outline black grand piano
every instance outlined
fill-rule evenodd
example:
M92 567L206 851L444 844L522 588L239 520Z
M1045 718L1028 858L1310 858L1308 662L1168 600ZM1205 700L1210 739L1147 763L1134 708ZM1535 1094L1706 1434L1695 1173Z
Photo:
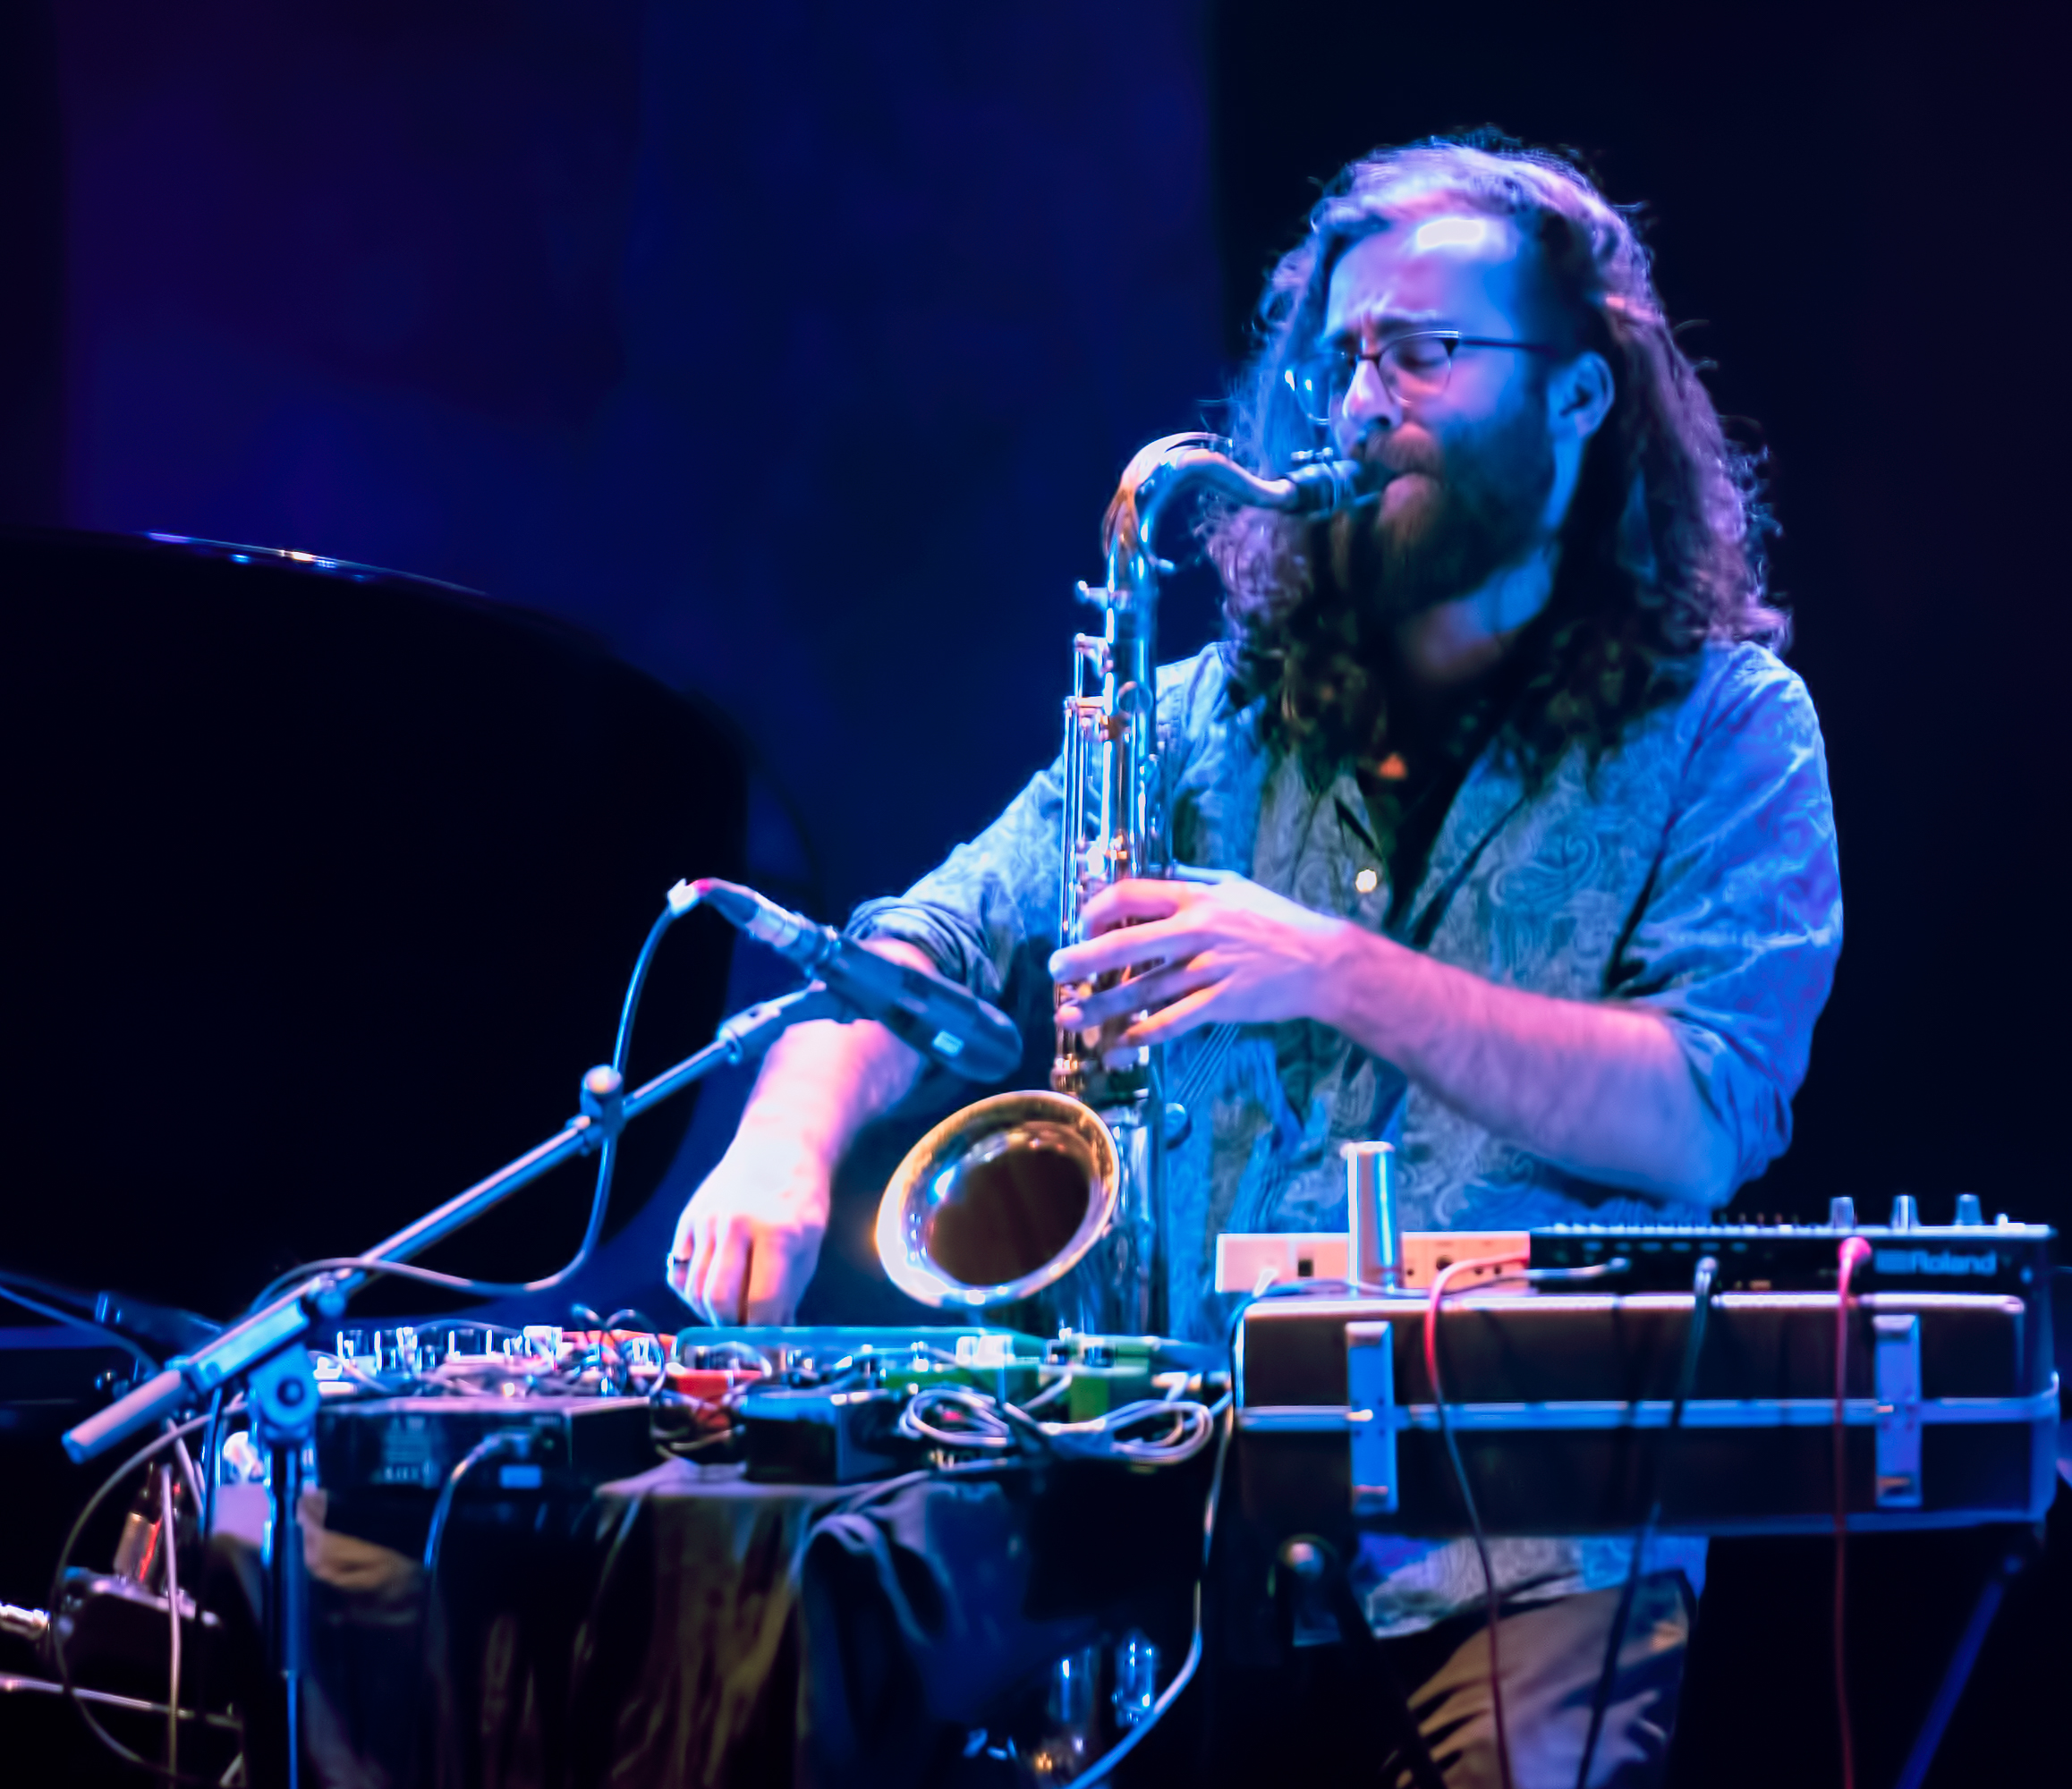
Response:
M0 913L0 1269L225 1319L278 1271L382 1236L555 1129L574 1108L582 1071L608 1056L627 969L670 884L685 874L740 874L746 797L743 752L723 722L568 624L431 581L310 555L183 539L0 530L0 821L6 839ZM93 1405L95 1375L123 1361L0 1304L0 1600L39 1603L63 1522L106 1468L66 1468L55 1436ZM483 1278L528 1278L560 1266L582 1234L590 1170L576 1164L525 1190L426 1263ZM709 1038L725 997L729 935L703 922L673 933L649 988L633 1072L651 1073ZM613 1202L616 1230L654 1192L692 1108L684 1098L631 1130ZM354 1311L436 1310L438 1294L374 1286Z

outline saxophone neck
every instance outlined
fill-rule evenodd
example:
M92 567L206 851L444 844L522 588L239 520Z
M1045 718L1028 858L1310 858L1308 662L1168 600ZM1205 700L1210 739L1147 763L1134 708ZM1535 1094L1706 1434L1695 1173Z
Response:
M1168 500L1174 487L1192 475L1180 470L1214 462L1236 468L1229 454L1234 445L1226 437L1198 431L1172 435L1149 443L1135 454L1125 468L1103 521L1103 542L1108 562L1111 586L1119 581L1127 586L1142 581L1153 567L1145 564L1159 508Z
M1238 506L1320 517L1375 500L1392 475L1381 466L1325 451L1300 455L1287 476L1261 479L1237 462L1229 438L1200 432L1166 437L1142 448L1127 467L1103 524L1112 582L1138 583L1159 568L1152 546L1160 517L1184 497L1206 493Z

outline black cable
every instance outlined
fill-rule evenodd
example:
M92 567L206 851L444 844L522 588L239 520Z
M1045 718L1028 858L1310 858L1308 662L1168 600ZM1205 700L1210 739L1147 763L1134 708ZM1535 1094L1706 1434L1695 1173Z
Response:
M276 1277L253 1301L250 1310L258 1310L288 1288L317 1274L353 1271L374 1276L388 1276L485 1299L531 1296L556 1289L585 1266L594 1251L608 1202L616 1144L608 1138L601 1148L598 1182L585 1236L576 1254L562 1268L545 1278L522 1283L497 1283L444 1273L409 1263L367 1257L335 1257L304 1262Z
M413 1730L422 1718L421 1700L425 1686L437 1679L432 1652L435 1632L435 1604L438 1564L445 1532L463 1479L478 1464L493 1454L503 1453L514 1438L508 1431L488 1435L465 1454L450 1472L435 1504L421 1563L424 1575L420 1622L417 1637L420 1666L418 1679L412 1688L411 1720Z
M1490 1655L1490 1686L1501 1789L1515 1789L1503 1700L1498 1633L1500 1622L1500 1601L1484 1528L1448 1409L1442 1381L1440 1312L1450 1273L1477 1263L1463 1262L1441 1270L1433 1284L1425 1318L1426 1365L1436 1413L1451 1470L1469 1522L1474 1547L1484 1581L1485 1627Z
M222 1438L220 1420L227 1388L219 1384L212 1394L206 1418L207 1427L203 1435L201 1472L203 1492L200 1503L200 1540L205 1552L212 1539L217 1486L221 1465L218 1451Z
M576 1628L569 1656L569 1681L565 1705L572 1708L582 1707L587 1682L600 1641L598 1621L607 1596L619 1573L621 1557L644 1509L644 1500L637 1496L624 1499L592 1584L582 1620ZM594 1508L599 1500L593 1491L590 1506Z
M1686 1405L1694 1394L1718 1269L1717 1259L1706 1254L1697 1261L1692 1287L1693 1303L1677 1389L1665 1431L1647 1455L1646 1505L1643 1523L1635 1533L1631 1557L1610 1630L1593 1698L1586 1740L1576 1778L1577 1789L1587 1789L1589 1774L1600 1740L1647 1547L1660 1517L1660 1478L1662 1463L1672 1437L1681 1427Z
M173 1428L123 1462L91 1496L76 1518L59 1552L49 1599L54 1625L61 1607L64 1581L72 1554L90 1520L114 1489L132 1473L180 1439L211 1420L205 1414ZM135 1751L102 1725L73 1684L62 1634L54 1634L52 1648L61 1689L97 1741L122 1760L171 1783L197 1785L197 1789L216 1789L216 1779L183 1773Z
M1493 1726L1496 1734L1500 1780L1505 1789L1512 1789L1513 1776L1502 1698L1496 1633L1501 1608L1484 1529L1450 1419L1440 1377L1439 1310L1451 1269L1442 1271L1426 1304L1426 1360L1437 1418L1453 1475L1466 1513L1484 1582L1485 1619L1491 1658L1490 1682ZM1625 1257L1571 1268L1527 1268L1521 1263L1515 1270L1471 1283L1471 1289L1485 1291L1501 1283L1570 1284L1614 1277L1630 1270L1630 1261ZM1232 1399L1237 1395L1236 1341L1245 1310L1251 1303L1275 1297L1337 1296L1363 1290L1357 1282L1310 1280L1271 1285L1240 1305L1233 1316L1227 1336L1232 1379ZM1457 1267L1478 1265L1464 1261Z
M0 1297L67 1327L81 1330L105 1338L112 1344L128 1351L144 1369L147 1376L157 1376L163 1364L153 1358L136 1342L111 1328L56 1307L47 1304L18 1290L0 1276Z
M168 1609L169 1680L166 1741L166 1768L167 1776L177 1779L179 1705L183 1658L178 1563L178 1542L173 1468L162 1461L157 1469L159 1483L164 1569L163 1586ZM175 1437L174 1452L180 1452L183 1443Z
M1452 1472L1468 1519L1478 1561L1483 1577L1485 1632L1490 1659L1489 1683L1501 1789L1514 1789L1515 1782L1506 1715L1499 1651L1501 1599L1493 1572L1487 1536L1450 1418L1443 1388L1440 1352L1442 1305L1454 1275L1481 1266L1516 1266L1516 1270L1469 1284L1486 1291L1501 1283L1522 1282L1532 1285L1580 1282L1614 1276L1628 1271L1629 1262L1622 1256L1581 1268L1530 1269L1523 1266L1524 1258L1516 1255L1458 1261L1439 1271L1427 1301L1423 1336L1425 1361L1437 1418Z
M692 1456L708 1448L736 1440L736 1431L731 1428L686 1440L669 1438L656 1440L654 1444L658 1451L670 1459L683 1459L699 1464Z
M1123 1405L1085 1423L1046 1424L1021 1407L968 1386L939 1386L918 1391L901 1410L899 1433L946 1450L965 1449L1001 1456L1111 1460L1148 1466L1168 1466L1185 1463L1209 1446L1229 1395L1210 1406L1194 1400L1143 1400ZM1161 1428L1163 1434L1138 1438L1131 1433L1149 1424Z
M1174 1679L1156 1700L1145 1720L1074 1781L1083 1789L1090 1789L1108 1776L1164 1717L1194 1677L1203 1652L1203 1584L1210 1567L1215 1531L1230 1444L1237 1424L1238 1368L1237 1343L1246 1309L1269 1293L1244 1300L1234 1311L1226 1330L1225 1351L1229 1379L1224 1397L1213 1407L1220 1429L1203 1520L1202 1568L1194 1590L1191 1647ZM1286 1289L1292 1293L1304 1291L1311 1283L1299 1283ZM992 1466L989 1461L973 1463Z
M422 1560L428 1600L436 1580L438 1556L445 1532L461 1482L473 1468L493 1455L505 1452L514 1438L509 1432L500 1432L485 1437L457 1463L446 1481L434 1509Z
M1401 1766L1388 1780L1400 1785L1406 1773L1413 1789L1447 1789L1426 1737L1387 1652L1387 1643L1374 1635L1369 1615L1354 1591L1343 1563L1327 1540L1316 1542L1322 1557L1326 1600L1336 1620L1342 1640L1358 1658L1365 1659L1370 1679L1380 1692L1384 1716L1395 1717L1397 1756Z
M1354 1648L1355 1632L1363 1632L1373 1652L1368 1654L1386 1675L1405 1724L1399 1741L1405 1767L1415 1782L1422 1784L1436 1774L1436 1767L1408 1702L1379 1650L1381 1642L1373 1636L1366 1611L1360 1607L1342 1564L1333 1560L1334 1596L1342 1596L1346 1607L1335 1610L1344 1644ZM1234 1312L1226 1331L1225 1348L1229 1381L1230 1427L1235 1428L1239 1388L1237 1344L1245 1314L1252 1304L1275 1298L1361 1294L1361 1282L1312 1280L1277 1283L1242 1300ZM1219 1484L1223 1463L1219 1451L1216 1483Z
M368 1257L326 1258L301 1264L276 1276L253 1301L250 1309L256 1311L289 1287L316 1274L348 1271L399 1277L475 1297L506 1298L531 1296L557 1289L586 1266L596 1247L608 1206L616 1149L616 1140L607 1137L600 1148L599 1173L584 1237L574 1256L553 1274L536 1281L501 1283L447 1274L403 1262ZM453 1319L464 1326L465 1317Z
M503 1284L485 1282L418 1267L409 1263L367 1257L332 1257L302 1263L276 1277L253 1301L250 1310L258 1310L284 1291L315 1275L352 1271L376 1276L392 1276L474 1296L493 1297L527 1295L534 1289L531 1284Z
M612 1065L623 1075L625 1070L635 1020L649 971L663 937L681 915L674 903L669 903L655 921L641 948L629 980L616 1035Z
M558 1289L582 1270L595 1252L607 1215L617 1155L617 1136L606 1135L599 1149L598 1171L584 1234L575 1253L566 1264L544 1278L521 1283L498 1283L440 1273L409 1264L357 1257L329 1258L303 1264L278 1276L252 1301L251 1310L261 1308L285 1289L315 1274L350 1271L400 1277L476 1297L491 1298L527 1297ZM634 1024L643 988L662 937L681 914L670 904L655 921L637 956L622 1005L611 1064L624 1081Z
M1194 1589L1192 1637L1189 1650L1174 1679L1154 1700L1143 1721L1107 1751L1091 1768L1072 1781L1081 1789L1090 1789L1106 1778L1160 1721L1193 1680L1203 1655L1202 1586L1208 1573L1229 1443L1236 1424L1234 1381L1220 1407L1220 1431L1203 1521L1202 1566Z
M497 1323L463 1314L427 1319L416 1326L420 1339L451 1335L454 1331L473 1329L510 1336L520 1336L523 1334L521 1327Z
M1854 1789L1856 1778L1855 1741L1848 1691L1846 1648L1847 1496L1846 1409L1847 1405L1849 1302L1855 1269L1871 1258L1871 1246L1862 1236L1845 1236L1838 1249L1835 1342L1835 1383L1831 1475L1834 1497L1834 1567L1831 1621L1834 1690L1840 1746L1842 1789Z
M350 1271L391 1276L485 1297L524 1296L557 1288L588 1263L601 1233L616 1162L616 1137L606 1136L600 1148L599 1170L584 1235L577 1252L565 1267L543 1279L516 1284L495 1283L442 1274L406 1263L361 1257L332 1258L304 1264L276 1278L252 1303L256 1310L290 1285L320 1272ZM60 1550L50 1602L55 1612L59 1605L64 1575L86 1524L117 1482L174 1441L206 1426L213 1441L221 1413L219 1392L208 1412L174 1428L126 1461L86 1503ZM622 1007L612 1064L622 1079L641 991L660 938L680 914L672 905L656 920L637 957ZM190 1776L138 1754L102 1726L75 1692L61 1640L54 1648L63 1690L98 1742L125 1761L173 1783L203 1785L209 1780ZM160 1365L129 1338L35 1300L0 1283L0 1295L52 1320L108 1336L156 1373ZM505 1437L493 1436L459 1463L442 1493L427 1544L427 1576L436 1569L437 1547L459 1480L488 1452L501 1450ZM208 1482L208 1513L212 1519L215 1485L212 1469Z
M1202 1566L1193 1590L1191 1646L1174 1678L1156 1699L1143 1721L1074 1781L1080 1789L1090 1789L1106 1778L1167 1714L1197 1673L1203 1652L1203 1582L1208 1572L1230 1440L1236 1423L1235 1403L1235 1341L1242 1310L1233 1319L1227 1343L1233 1365L1232 1386L1209 1412L1218 1431L1215 1461L1203 1519ZM837 1510L854 1511L896 1490L936 1478L1019 1470L1032 1463L1011 1437L1025 1434L1047 1453L1058 1438L1045 1432L1040 1424L1016 1405L974 1393L972 1402L989 1406L989 1414L1008 1435L1003 1450L980 1459L916 1471L861 1488L858 1492L821 1512L822 1519ZM1129 1418L1130 1406L1111 1414L1125 1417L1122 1429L1149 1418L1153 1407L1146 1403L1143 1417ZM1193 1458L1196 1447L1179 1458Z

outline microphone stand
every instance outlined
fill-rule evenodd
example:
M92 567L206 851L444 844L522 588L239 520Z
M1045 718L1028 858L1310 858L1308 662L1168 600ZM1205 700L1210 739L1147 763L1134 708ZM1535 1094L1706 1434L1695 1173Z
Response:
M300 1780L299 1689L306 1666L305 1584L293 1523L302 1481L303 1451L314 1435L320 1395L304 1336L320 1321L342 1316L350 1295L375 1275L369 1270L336 1269L310 1276L63 1436L64 1447L76 1463L89 1460L243 1379L259 1446L269 1451L271 1514L267 1550L269 1651L286 1693L287 1784L295 1789ZM582 1077L581 1111L556 1134L362 1253L368 1261L409 1261L480 1217L509 1195L566 1161L595 1153L631 1120L722 1067L758 1057L788 1026L812 1020L856 1018L856 1010L817 980L724 1021L713 1042L629 1094L616 1069L595 1066Z

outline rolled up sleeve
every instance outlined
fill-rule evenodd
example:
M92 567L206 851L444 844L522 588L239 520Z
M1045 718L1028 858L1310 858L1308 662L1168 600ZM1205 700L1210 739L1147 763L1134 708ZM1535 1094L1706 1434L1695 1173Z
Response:
M982 997L1005 1005L1049 1006L1048 956L1059 941L1063 836L1063 757L1030 780L998 818L902 895L871 900L856 908L846 928L853 937L896 937L922 950L943 973ZM1176 778L1192 760L1221 710L1226 675L1219 649L1210 647L1186 662L1159 667L1159 725L1165 775ZM1043 996L1040 1004L1024 997L1032 967Z
M901 895L868 901L855 910L846 930L856 938L893 937L912 944L930 957L940 972L990 1002L1004 1003L1014 978L1016 958L1034 942L1049 949L1057 934L1061 850L1061 763L1055 763L1031 780L996 821L972 840L955 848L945 862Z
M1744 647L1698 709L1695 733L1681 774L1676 808L1636 920L1615 963L1611 993L1663 1013L1677 1034L1702 1097L1728 1140L1734 1171L1720 1203L1785 1150L1791 1135L1791 1102L1807 1071L1813 1030L1831 988L1843 934L1838 858L1823 744L1811 699L1800 680L1765 651Z

